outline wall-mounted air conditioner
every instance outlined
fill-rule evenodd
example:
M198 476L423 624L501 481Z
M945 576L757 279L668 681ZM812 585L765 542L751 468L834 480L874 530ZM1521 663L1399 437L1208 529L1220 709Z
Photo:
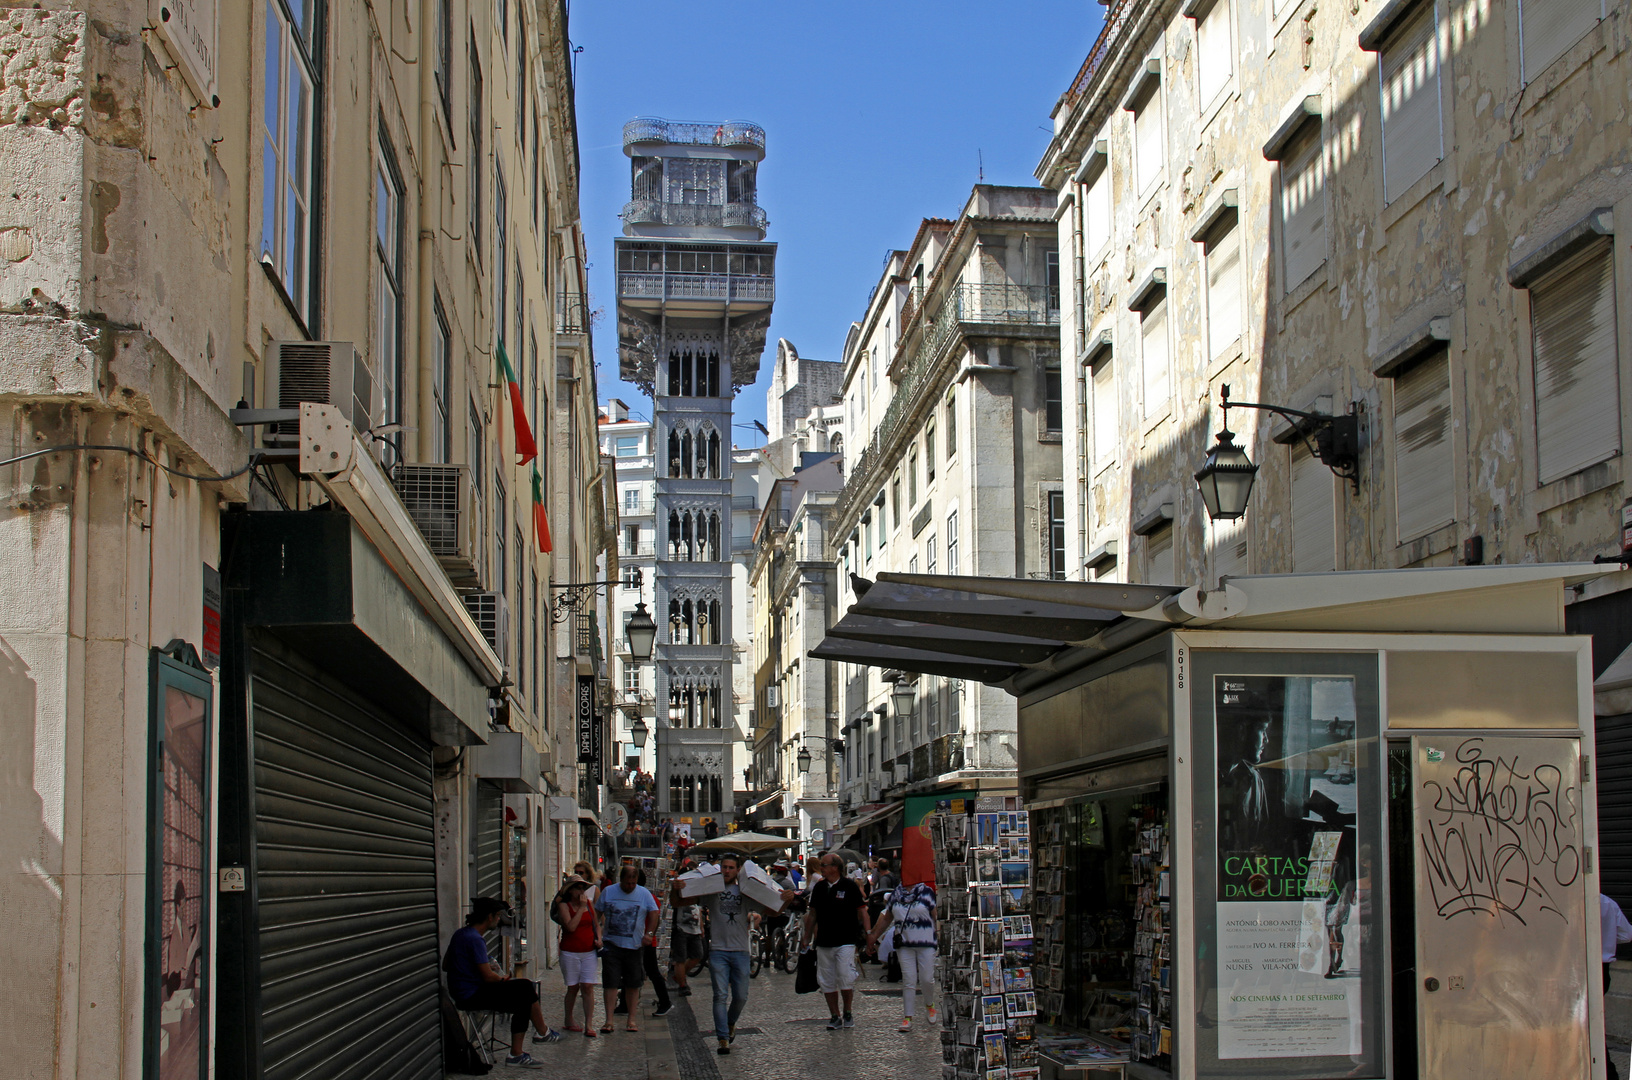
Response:
M363 358L351 342L329 341L275 341L268 344L265 357L268 406L282 409L296 408L303 403L327 404L342 408L354 428L359 432L370 431L374 419L383 411L378 388ZM299 421L286 421L266 426L266 445L298 446Z
M393 484L409 515L454 584L464 588L478 583L470 517L471 487L466 466L450 464L399 464L392 471Z
M468 611L489 644L503 663L508 663L508 640L509 618L506 599L502 593L490 592L469 592L461 595Z

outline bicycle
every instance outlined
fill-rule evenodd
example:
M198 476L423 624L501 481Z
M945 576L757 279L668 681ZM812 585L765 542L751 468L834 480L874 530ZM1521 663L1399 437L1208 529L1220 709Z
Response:
M777 967L787 974L796 974L799 958L803 948L803 919L791 919L787 928L778 932L775 942L773 955Z
M756 978L762 969L764 948L762 931L756 926L749 930L749 978Z

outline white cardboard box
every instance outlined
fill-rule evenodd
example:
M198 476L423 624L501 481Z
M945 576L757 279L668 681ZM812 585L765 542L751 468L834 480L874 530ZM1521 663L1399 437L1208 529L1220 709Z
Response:
M782 906L781 890L765 871L750 860L743 863L739 877L739 882L743 895L774 911Z
M679 875L678 880L682 896L691 899L722 892L724 888L724 884L720 869L713 864L705 864L698 869Z

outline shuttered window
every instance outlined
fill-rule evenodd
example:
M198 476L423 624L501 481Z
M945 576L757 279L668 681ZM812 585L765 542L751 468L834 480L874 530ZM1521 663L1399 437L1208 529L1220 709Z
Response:
M1138 192L1142 194L1150 188L1160 174L1164 164L1164 144L1162 128L1162 111L1163 91L1159 84L1134 111L1134 130L1136 181Z
M1319 126L1311 125L1281 165L1280 211L1285 291L1290 292L1323 264L1326 258L1324 164Z
M1093 467L1096 471L1116 460L1117 452L1119 413L1112 358L1107 357L1092 370L1093 426Z
M1237 519L1209 523L1210 541L1214 581L1227 577L1239 576L1248 573L1248 544L1245 517Z
M1177 576L1175 563L1174 534L1171 525L1145 536L1146 562L1146 584L1177 584Z
M1291 494L1293 545L1292 570L1301 573L1335 571L1335 507L1333 474L1300 440L1291 447Z
M1520 0L1523 79L1527 83L1531 81L1605 17L1604 0Z
M1143 312L1141 318L1141 357L1144 397L1143 407L1145 419L1154 418L1166 410L1169 402L1169 366L1166 300L1165 295Z
M1230 23L1231 0L1216 0L1208 10L1200 16L1196 25L1198 76L1200 104L1204 109L1212 104L1228 83L1233 73L1233 60Z
M1087 184L1084 199L1085 254L1090 258L1097 257L1111 240L1111 173L1107 162Z
M1236 225L1237 220L1233 212L1205 244L1205 262L1207 278L1207 325L1209 357L1214 359L1240 339L1242 321L1240 229Z
M1398 538L1401 543L1412 540L1454 520L1454 479L1452 471L1451 410L1448 352L1441 349L1397 376L1394 386L1394 477Z
M1620 452L1618 365L1611 243L1601 241L1530 286L1539 481L1546 484L1613 456Z
M1380 63L1385 202L1392 202L1431 169L1442 157L1442 115L1440 85L1440 55L1434 4L1429 0L1420 14L1397 30L1383 50Z

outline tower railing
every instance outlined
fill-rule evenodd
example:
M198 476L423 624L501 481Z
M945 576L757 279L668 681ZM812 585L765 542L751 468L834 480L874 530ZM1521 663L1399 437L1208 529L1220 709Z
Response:
M763 232L768 226L768 219L763 209L752 203L738 202L722 204L687 204L645 199L637 199L626 203L620 215L621 219L630 224L652 224L685 227L753 228Z
M626 123L623 130L623 144L626 149L641 144L709 145L730 148L749 148L764 151L766 144L765 130L755 124L742 121L714 123L670 121L654 117L638 117Z

